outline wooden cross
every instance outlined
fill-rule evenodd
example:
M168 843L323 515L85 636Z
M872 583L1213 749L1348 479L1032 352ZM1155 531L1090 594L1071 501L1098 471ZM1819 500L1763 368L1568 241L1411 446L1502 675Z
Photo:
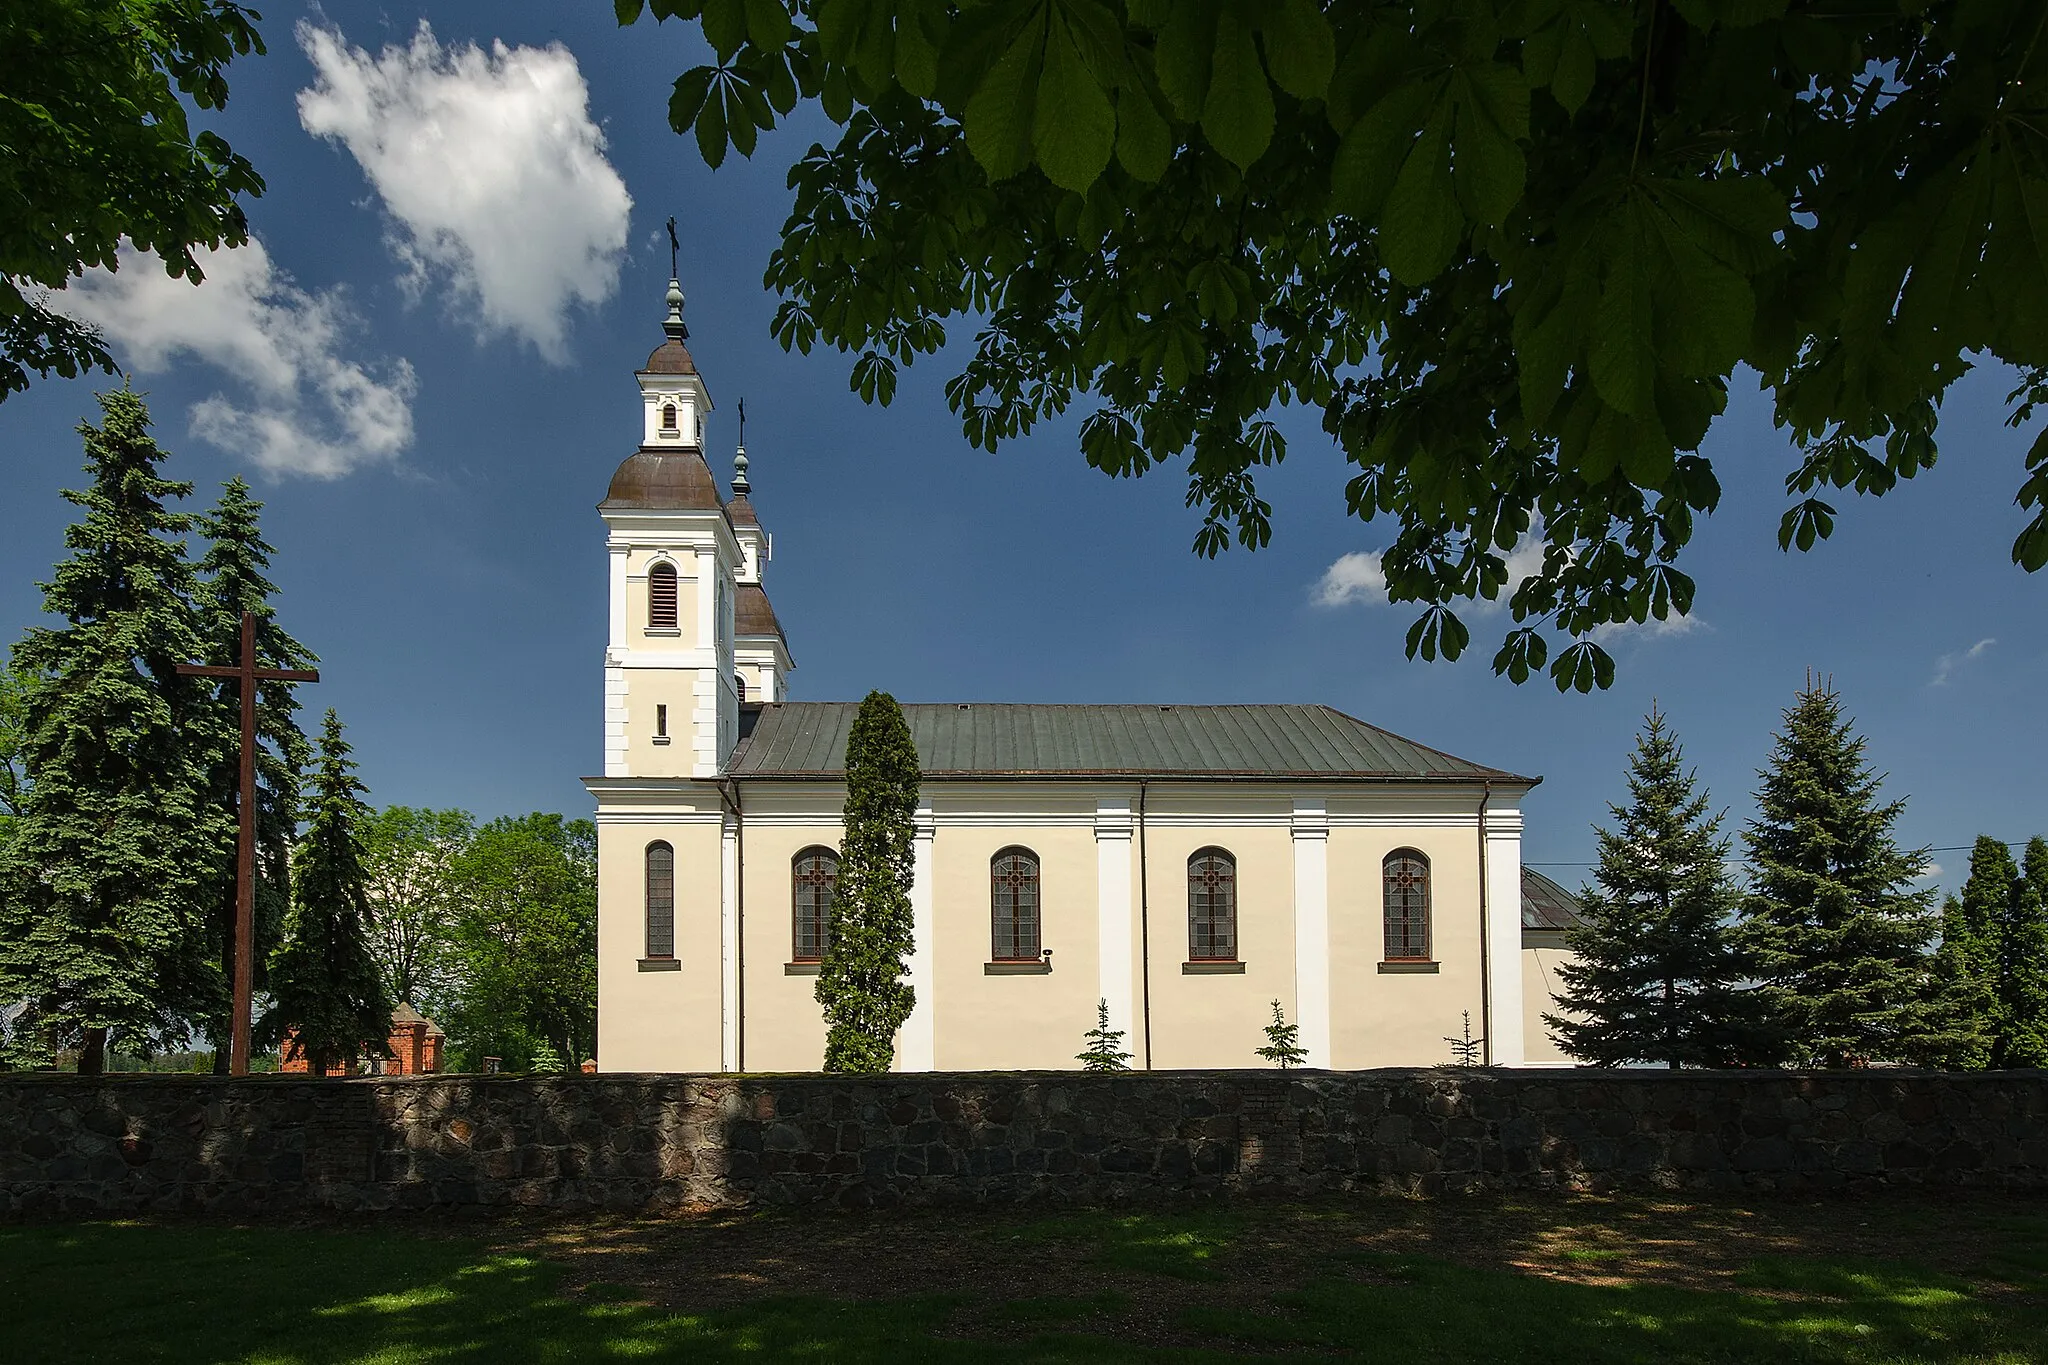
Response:
M251 1044L251 1017L253 986L253 939L256 779L256 684L260 681L318 682L318 671L257 668L254 613L244 611L241 621L239 664L233 666L179 665L177 671L184 675L237 679L240 683L240 759L236 920L229 1074L242 1077L248 1073Z

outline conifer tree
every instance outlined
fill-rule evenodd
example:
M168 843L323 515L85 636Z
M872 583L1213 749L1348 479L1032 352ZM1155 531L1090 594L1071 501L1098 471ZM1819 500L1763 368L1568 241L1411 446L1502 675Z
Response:
M1285 1070L1304 1064L1308 1059L1308 1052L1298 1044L1299 1025L1286 1021L1280 1000L1275 999L1271 1001L1272 1021L1263 1031L1268 1040L1267 1046L1255 1049L1255 1054Z
M1881 780L1864 760L1865 742L1842 717L1839 694L1811 677L1787 712L1756 796L1759 813L1744 829L1754 880L1743 902L1742 942L1752 951L1773 1024L1782 1030L1795 1063L1826 1067L1923 1060L1954 1049L1954 1031L1944 1027L1930 984L1928 946L1937 928L1930 889L1909 890L1929 869L1926 850L1901 850L1893 833L1905 802L1878 803Z
M337 1062L352 1062L365 1053L385 1055L392 1009L368 943L372 913L365 885L361 829L369 814L337 713L330 709L326 714L314 776L310 820L294 856L292 900L282 943L269 967L273 1003L263 1025L267 1038L280 1039L293 1029L287 1060L303 1056L316 1076Z
M192 486L162 477L163 451L149 435L150 416L140 396L124 389L100 395L103 425L81 424L90 487L63 495L85 513L65 534L70 555L44 586L44 610L65 624L30 629L12 655L22 678L22 759L27 791L7 854L12 892L0 901L0 999L29 1002L15 1030L57 1046L80 1045L80 1070L103 1069L107 1029L166 1044L217 987L217 966L208 951L208 892L215 867L232 860L233 820L209 798L206 689L175 671L199 653L191 571L181 539L192 527L191 516L170 509Z
M1085 1050L1075 1058L1089 1071L1127 1071L1133 1055L1123 1047L1124 1031L1111 1028L1107 1000L1099 999L1097 1025L1084 1035Z
M1996 954L1998 1030L1989 1064L1998 1068L2048 1068L2048 839L2036 835L2026 846L2022 875L2016 877L2000 923Z
M242 612L254 615L257 665L267 669L311 669L318 660L279 626L271 600L277 590L266 574L273 548L262 538L258 519L262 507L243 480L236 477L225 484L213 512L200 518L200 527L211 543L200 562L199 613L206 660L220 665L239 662ZM280 941L290 898L289 869L292 843L299 818L300 778L310 759L309 743L297 720L296 684L268 679L258 683L257 825L254 909L255 989L267 990L267 965ZM222 985L218 1007L198 1021L215 1042L215 1070L226 1072L230 1028L228 986L234 975L236 899L235 869L231 861L220 868L213 891L214 927ZM214 799L232 814L239 794L239 679L218 680L216 724L221 740L211 768Z
M1582 892L1581 923L1568 935L1574 958L1560 966L1562 1013L1543 1016L1567 1054L1599 1067L1647 1062L1716 1067L1766 1060L1771 1050L1759 997L1744 985L1746 963L1732 936L1737 897L1724 869L1730 842L1719 833L1722 816L1709 813L1709 798L1683 766L1683 753L1662 714L1653 706L1629 760L1629 805L1609 805L1614 827L1598 830L1597 887Z
M823 1068L829 1072L880 1073L892 1064L895 1035L914 1007L914 989L903 979L906 961L915 944L910 892L913 874L914 820L919 790L918 754L901 708L888 693L870 691L850 729L845 762L844 847L830 921L830 937L815 988L828 1028Z
M1999 939L2018 889L2019 872L2005 843L1980 835L1971 852L1969 875L1960 894L1947 897L1941 913L1941 941L1932 958L1932 990L1943 1017L1945 1041L1920 1059L1954 1069L1980 1069L1990 1064L2000 1032Z

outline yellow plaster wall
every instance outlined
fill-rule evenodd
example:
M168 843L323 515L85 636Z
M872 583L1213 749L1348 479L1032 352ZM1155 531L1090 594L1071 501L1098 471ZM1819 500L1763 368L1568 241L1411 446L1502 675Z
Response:
M686 823L603 823L599 824L598 1061L603 1071L718 1071L721 1065L720 998L720 825L713 819ZM656 839L671 843L676 855L676 955L682 965L679 971L642 972L638 965L645 951L644 888L645 848Z

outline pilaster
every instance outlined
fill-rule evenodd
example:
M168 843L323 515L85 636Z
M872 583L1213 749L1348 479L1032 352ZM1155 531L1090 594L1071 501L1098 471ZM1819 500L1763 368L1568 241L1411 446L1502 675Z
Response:
M738 1071L741 1063L739 1041L741 1027L739 956L740 952L737 892L739 883L739 828L735 816L728 809L722 816L720 900L721 986L721 1069L726 1072Z
M1133 823L1129 799L1098 799L1094 828L1098 858L1098 953L1100 998L1107 1003L1111 1029L1122 1031L1127 1041L1135 1037L1135 960L1132 903L1133 864L1132 859Z
M1496 795L1487 810L1484 829L1488 907L1490 1013L1487 1057L1494 1066L1521 1066L1526 1060L1521 949L1521 838L1524 819L1518 806Z
M1308 1053L1304 1064L1312 1068L1331 1067L1331 1016L1327 855L1328 847L1328 820L1325 803L1319 799L1296 799L1291 829L1294 858L1295 933L1295 1003L1299 1045Z

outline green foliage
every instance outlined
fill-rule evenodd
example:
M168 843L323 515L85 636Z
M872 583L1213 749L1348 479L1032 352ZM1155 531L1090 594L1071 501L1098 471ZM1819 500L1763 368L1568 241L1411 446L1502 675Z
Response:
M1087 1047L1076 1058L1087 1071L1128 1071L1133 1055L1122 1046L1126 1031L1112 1028L1106 998L1099 1000L1097 1025L1083 1036Z
M1471 1067L1480 1065L1484 1057L1485 1039L1472 1037L1470 1010L1462 1011L1461 1036L1444 1036L1444 1041L1450 1045L1454 1065L1461 1067Z
M2037 835L2026 845L2022 878L2016 887L1999 938L1999 993L2001 1004L2001 1031L1991 1064L2002 1067L2048 1068L2048 839Z
M10 664L0 665L0 831L4 831L12 820L21 816L27 793L25 711L28 691L28 679Z
M2043 912L2044 881L2048 881L2048 841L2038 837L2028 844L2024 873L2003 842L1981 835L1972 850L1969 875L1959 897L1950 897L1943 908L1943 940L1935 960L1939 1000L1957 1043L1939 1060L1956 1067L1999 1069L2048 1066L2048 915Z
M914 870L913 843L919 788L918 755L901 708L888 693L870 691L849 732L845 764L844 842L837 886L830 914L829 941L814 990L828 1024L823 1069L829 1072L882 1073L892 1064L895 1035L914 1007L914 989L903 979L906 961L915 946L910 893Z
M1809 549L1834 527L1833 489L1878 494L1934 463L1937 404L1979 355L2023 367L2014 422L2048 396L2048 79L2047 17L1991 0L1884 0L1853 6L1594 0L677 0L614 0L618 17L697 20L716 58L678 78L669 118L714 167L812 99L840 131L792 170L793 205L766 279L784 297L771 330L786 348L838 347L864 400L889 402L899 368L946 347L949 323L976 329L974 350L946 394L971 443L990 450L1090 396L1079 440L1088 463L1121 477L1185 456L1199 554L1266 544L1272 527L1255 475L1288 451L1269 414L1277 406L1310 405L1356 471L1345 492L1351 513L1397 524L1383 561L1390 598L1422 607L1408 654L1457 658L1470 639L1450 604L1509 597L1515 620L1493 663L1518 683L1546 666L1559 689L1607 687L1614 673L1597 628L1687 614L1695 587L1677 561L1721 487L1701 447L1740 365L1759 373L1796 448L1780 544ZM2014 560L2030 572L2048 562L2048 432L2030 451ZM1541 572L1512 584L1507 555L1530 536L1546 547Z
M379 810L363 828L365 880L376 921L369 942L390 998L437 1018L455 998L460 979L457 933L469 889L461 874L476 831L474 820L466 811L392 807Z
M533 1047L530 1068L534 1074L561 1074L568 1069L561 1055L552 1043L542 1040Z
M1738 900L1725 869L1730 843L1719 833L1722 816L1709 813L1709 799L1683 765L1683 750L1654 705L1629 760L1629 805L1609 805L1614 827L1595 830L1599 852L1596 883L1581 892L1582 923L1570 932L1571 959L1560 965L1562 1013L1544 1016L1565 1051L1582 1062L1606 1067L1659 1061L1670 1067L1739 1065L1774 1059L1760 997L1744 984L1750 968L1731 931Z
M297 1031L285 1044L291 1058L304 1057L316 1075L334 1064L386 1053L392 1010L367 943L373 916L365 888L360 831L369 814L338 716L331 708L326 714L315 773L310 821L294 855L292 904L282 944L272 959L270 978L273 1003L263 1023L265 1042L284 1040L287 1029Z
M1307 1061L1309 1053L1298 1044L1298 1025L1286 1022L1280 1001L1275 998L1271 1003L1273 1021L1262 1030L1269 1041L1266 1046L1255 1049L1255 1055L1273 1063L1282 1069L1290 1069Z
M1925 850L1901 851L1892 833L1905 803L1877 804L1880 782L1863 758L1865 742L1842 717L1839 695L1825 684L1809 680L1786 717L1756 795L1759 814L1743 831L1755 877L1743 903L1742 944L1752 955L1772 1019L1799 1064L1828 1067L1933 1060L1949 1055L1956 1045L1952 1021L1945 1020L1933 995L1927 949L1937 927L1930 889L1909 890L1929 869Z
M148 411L138 395L122 390L100 395L104 425L82 425L90 486L64 495L85 513L65 534L70 555L44 586L44 609L64 625L30 629L12 653L18 677L19 769L27 789L0 876L11 888L0 900L0 999L29 1003L13 1034L48 1052L82 1038L87 1069L100 1065L106 1028L119 1028L128 1044L179 1041L185 1019L207 1010L222 986L209 935L213 869L232 859L233 821L211 797L212 700L202 685L176 673L201 647L191 602L195 582L181 542L193 519L168 507L191 490L159 473L165 454L150 437Z
M454 866L460 888L454 950L457 991L442 1022L459 1067L479 1071L485 1055L501 1056L508 1071L528 1070L543 1044L552 1047L560 1058L595 1056L596 986L596 917L595 830L590 821L538 813L520 817L502 817L481 827Z
M266 577L273 549L262 537L259 519L262 506L239 477L226 482L213 512L199 518L199 528L210 543L199 564L200 580L196 597L205 662L226 665L240 662L240 618L245 610L255 617L257 664L266 669L311 669L318 659L280 627L271 600L278 588ZM257 684L257 850L254 928L256 989L267 989L267 965L281 941L290 901L290 852L299 821L300 775L310 764L310 747L297 719L296 683L272 680ZM217 700L212 730L217 739L211 774L214 800L232 815L239 799L239 680L206 680ZM233 980L237 883L233 861L222 865L214 878L214 939L223 982ZM225 1063L230 1023L228 997L224 991L217 1007L200 1021Z
M93 266L113 268L122 238L158 255L171 275L201 280L194 249L245 243L249 229L237 197L261 195L264 185L252 166L213 131L193 131L190 110L218 110L228 97L225 69L234 56L264 51L252 12L226 0L10 0L0 12L0 297L0 400L29 386L28 370L67 377L114 366L96 332L48 308L43 296Z

